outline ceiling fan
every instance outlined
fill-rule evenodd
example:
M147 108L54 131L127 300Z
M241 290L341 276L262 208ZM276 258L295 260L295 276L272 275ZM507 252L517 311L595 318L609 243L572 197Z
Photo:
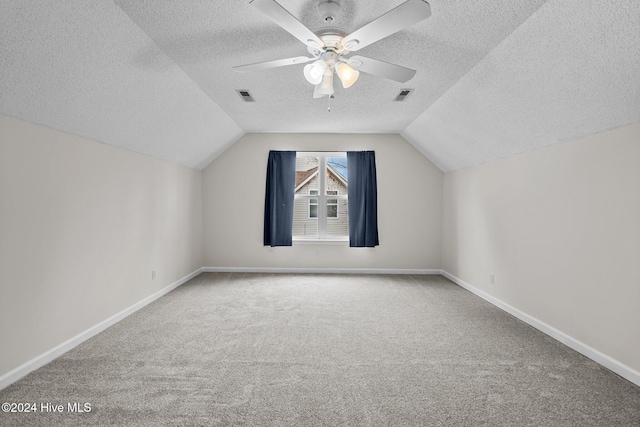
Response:
M233 67L237 72L256 71L285 66L313 62L304 66L304 75L308 82L315 86L313 98L334 95L333 82L334 73L339 77L344 88L349 88L357 81L360 71L404 83L413 77L417 71L397 65L362 56L346 56L418 22L429 17L431 13L429 4L423 0L408 0L373 21L350 34L336 27L329 26L313 32L305 26L274 0L251 0L251 4L277 24L305 44L311 57L301 56ZM323 20L331 25L340 9L340 0L320 0L318 8Z

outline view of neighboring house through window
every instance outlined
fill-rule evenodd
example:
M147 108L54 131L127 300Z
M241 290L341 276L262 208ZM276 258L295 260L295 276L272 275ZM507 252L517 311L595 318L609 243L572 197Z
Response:
M338 199L331 199L327 198L327 218L338 218ZM318 198L313 198L309 200L309 218L317 218L318 216L317 210L318 204ZM326 190L327 196L339 195L337 190ZM309 190L309 195L318 195L318 190Z
M318 152L298 152L296 159L296 174L293 227L293 239L343 239L348 237L348 178L346 152L334 152L330 153Z
M317 214L318 200L317 198L311 198L313 199L309 199L309 218L317 218L318 212ZM309 190L309 194L312 195L319 195L318 190Z
M336 199L329 199L328 197L327 202L327 218L338 218L338 200ZM338 195L338 191L336 190L327 190L327 195L330 196Z

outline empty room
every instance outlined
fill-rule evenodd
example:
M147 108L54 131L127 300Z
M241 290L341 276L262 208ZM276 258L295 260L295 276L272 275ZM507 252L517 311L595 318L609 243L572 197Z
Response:
M0 0L0 426L94 425L411 426L640 426L640 3L635 0L298 0L37 0Z

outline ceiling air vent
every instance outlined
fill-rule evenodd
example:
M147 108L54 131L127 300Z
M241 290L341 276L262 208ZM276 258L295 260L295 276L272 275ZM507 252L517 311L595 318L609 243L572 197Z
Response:
M398 95L395 97L394 101L403 101L408 97L410 93L414 91L414 89L401 89Z
M255 102L254 98L252 96L249 92L248 90L236 90L236 91L243 100L245 102Z

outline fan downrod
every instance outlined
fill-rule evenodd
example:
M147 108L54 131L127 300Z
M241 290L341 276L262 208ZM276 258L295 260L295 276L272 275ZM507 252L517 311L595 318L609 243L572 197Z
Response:
M318 10L323 21L332 26L340 10L340 3L335 0L321 0L318 6Z

